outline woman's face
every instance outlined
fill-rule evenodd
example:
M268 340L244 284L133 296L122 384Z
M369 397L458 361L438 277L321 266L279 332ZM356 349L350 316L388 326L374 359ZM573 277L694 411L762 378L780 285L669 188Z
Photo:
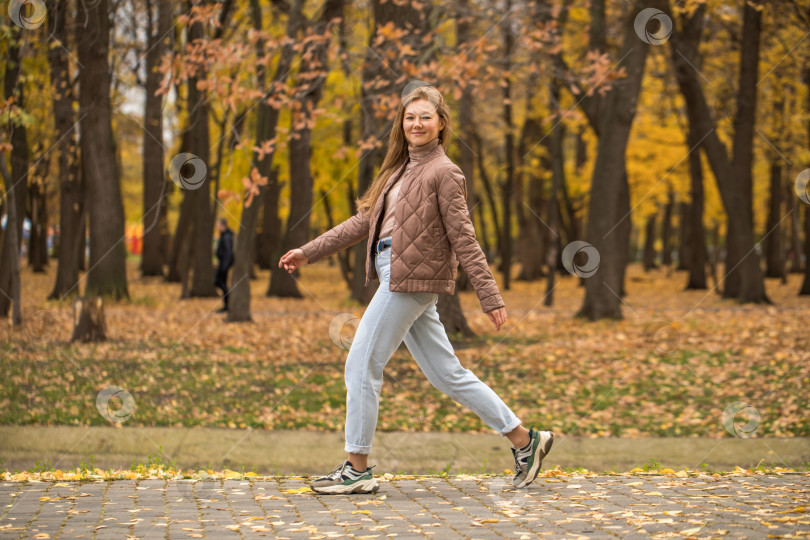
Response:
M425 99L418 99L413 101L406 107L403 119L403 128L405 136L409 143L415 146L420 146L438 137L439 132L444 126L444 121L439 116L431 102Z

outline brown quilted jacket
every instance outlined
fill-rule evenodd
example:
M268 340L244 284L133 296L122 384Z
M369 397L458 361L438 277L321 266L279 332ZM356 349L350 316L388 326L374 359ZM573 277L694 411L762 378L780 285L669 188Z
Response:
M484 313L505 306L496 283L477 239L467 206L466 180L460 168L447 157L441 144L437 146L414 164L412 171L403 177L395 210L395 226L392 234L390 278L389 290L400 292L431 292L453 295L459 262L469 277ZM301 247L309 262L313 263L344 248L354 245L367 236L366 287L372 278L378 278L373 257L373 248L382 223L385 195L399 174L393 173L369 216L362 210L350 218L322 234Z

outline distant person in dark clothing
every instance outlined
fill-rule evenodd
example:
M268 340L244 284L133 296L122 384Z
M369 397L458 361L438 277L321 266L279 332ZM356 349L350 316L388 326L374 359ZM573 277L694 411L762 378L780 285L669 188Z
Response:
M216 273L215 280L215 286L222 290L224 306L216 312L220 313L228 311L228 298L229 292L227 282L228 272L234 261L234 253L233 232L228 226L227 218L220 218L217 223L217 228L220 234L219 240L217 246L216 255L219 262Z

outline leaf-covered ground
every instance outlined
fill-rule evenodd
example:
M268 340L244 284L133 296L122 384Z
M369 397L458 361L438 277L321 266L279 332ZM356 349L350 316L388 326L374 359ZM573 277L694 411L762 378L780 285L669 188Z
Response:
M623 320L592 323L574 317L585 292L576 278L560 278L554 292L554 307L543 307L545 284L513 281L511 290L502 290L508 315L507 323L496 333L472 291L461 292L461 304L477 338L452 340L458 359L494 389L524 422L573 436L731 436L729 430L750 431L753 436L810 436L810 332L810 298L796 296L802 276L790 275L787 285L771 279L766 284L775 306L740 305L722 299L713 291L682 291L686 276L661 270L646 274L634 265L629 270ZM135 408L126 425L252 427L343 431L345 419L344 363L348 351L330 338L330 324L343 313L361 317L365 307L350 300L338 268L327 262L302 269L299 284L304 299L265 298L269 273L262 271L252 284L254 324L225 324L215 298L180 300L180 285L139 277L135 261L130 261L130 302L105 305L109 341L101 344L71 344L72 304L45 301L52 286L55 262L46 276L23 271L24 326L21 331L2 325L0 416L1 424L103 425L108 422L97 410L97 397L103 388L116 385L132 394ZM458 431L491 431L476 415L439 392L427 381L403 343L386 367L378 426L379 430ZM343 339L350 337L351 323L344 328ZM113 397L111 411L122 406Z

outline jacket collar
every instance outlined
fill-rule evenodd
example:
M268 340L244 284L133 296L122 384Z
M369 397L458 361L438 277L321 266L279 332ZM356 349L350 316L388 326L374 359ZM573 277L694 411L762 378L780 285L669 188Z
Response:
M439 138L437 137L423 145L415 146L409 143L408 146L409 158L411 162L417 163L423 161L429 155L433 154L439 144Z

